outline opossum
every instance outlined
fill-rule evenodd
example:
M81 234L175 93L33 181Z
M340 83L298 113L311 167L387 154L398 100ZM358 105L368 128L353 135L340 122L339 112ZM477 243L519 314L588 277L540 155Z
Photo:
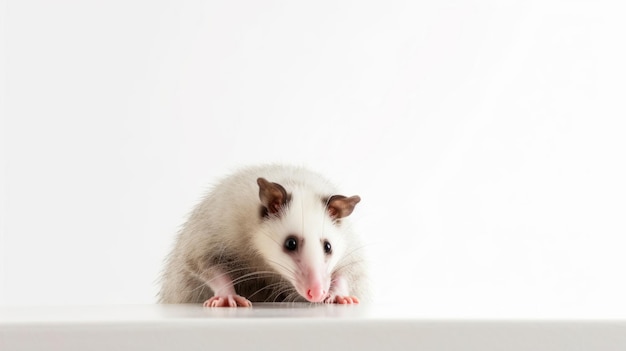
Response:
M353 231L348 218L360 201L360 196L340 196L333 185L320 174L302 167L272 164L247 167L219 181L194 210L178 235L175 245L166 262L159 299L159 303L202 303L207 307L224 307L251 306L252 302L297 302L355 304L366 293L365 280L365 267L360 238Z

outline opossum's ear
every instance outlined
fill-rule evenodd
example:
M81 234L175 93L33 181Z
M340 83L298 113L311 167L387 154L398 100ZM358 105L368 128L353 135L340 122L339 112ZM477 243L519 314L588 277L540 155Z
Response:
M355 195L355 196L348 197L341 195L334 195L326 200L327 206L327 210L332 219L337 219L342 218L350 215L353 211L357 203L361 201L360 197Z
M267 181L267 180L261 177L257 179L257 183L259 186L259 194L260 200L266 210L268 214L275 214L279 212L281 208L286 204L289 199L289 196L284 188L280 184Z

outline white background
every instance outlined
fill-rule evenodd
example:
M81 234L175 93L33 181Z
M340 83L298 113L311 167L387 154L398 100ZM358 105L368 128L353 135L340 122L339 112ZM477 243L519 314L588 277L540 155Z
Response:
M0 8L1 33L0 202L0 305L154 303L161 264L187 214L215 180L242 165L272 161L306 165L327 175L348 195L359 194L363 199L353 217L368 244L375 300L451 309L472 305L528 310L542 306L585 313L626 315L626 139L626 56L624 7L616 1L419 1L21 1L2 1Z

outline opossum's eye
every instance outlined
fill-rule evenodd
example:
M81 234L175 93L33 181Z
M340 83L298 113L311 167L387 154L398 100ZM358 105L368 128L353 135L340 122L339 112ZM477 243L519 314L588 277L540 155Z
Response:
M288 251L295 251L297 248L297 242L296 238L292 237L288 237L285 241L285 249Z
M327 254L331 254L332 252L332 247L329 241L325 240L323 245L324 251Z

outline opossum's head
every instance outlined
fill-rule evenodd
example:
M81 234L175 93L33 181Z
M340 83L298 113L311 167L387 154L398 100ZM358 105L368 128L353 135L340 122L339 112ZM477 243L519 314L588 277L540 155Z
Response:
M260 214L262 222L261 231L254 236L254 243L258 251L271 266L293 285L298 294L311 302L322 302L329 294L334 273L345 254L349 238L344 235L341 219L351 214L361 197L356 196L348 197L340 195L316 194L313 190L303 186L292 186L289 193L282 185L258 177L259 195L261 205Z

